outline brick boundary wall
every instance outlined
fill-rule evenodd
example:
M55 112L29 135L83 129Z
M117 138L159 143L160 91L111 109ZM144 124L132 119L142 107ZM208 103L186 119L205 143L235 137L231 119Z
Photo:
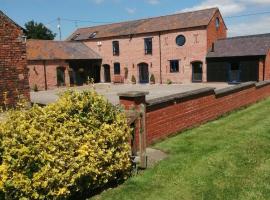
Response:
M146 102L146 139L147 145L150 145L157 141L192 127L194 127L215 119L227 113L240 108L257 102L270 96L270 82L266 81L256 83L254 82L249 82L223 89L215 90L215 88L205 88L188 92L173 95L155 99ZM123 94L120 97L120 104L127 108L131 108L131 99L127 102ZM138 99L143 99L145 98L140 97L138 98L134 98L134 102L138 105Z

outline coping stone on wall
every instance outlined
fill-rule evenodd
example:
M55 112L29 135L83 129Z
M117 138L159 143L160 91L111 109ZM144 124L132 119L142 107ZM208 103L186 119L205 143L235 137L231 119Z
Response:
M221 89L216 89L215 92L216 97L221 97L225 96L229 94L235 93L237 92L245 89L254 87L256 82L250 81L252 82L247 82L239 84L234 86Z
M149 92L139 91L127 91L129 92L118 93L117 95L120 97L126 97L133 98L138 97L145 96L149 94Z
M258 82L254 85L256 85L256 88L261 88L265 86L270 85L270 81L261 81L259 82Z
M157 109L178 103L182 101L190 100L195 98L205 96L210 94L214 94L214 92L215 88L209 87L205 87L207 88L203 88L195 90L179 93L167 96L157 98L153 99L147 101L147 110L153 110Z

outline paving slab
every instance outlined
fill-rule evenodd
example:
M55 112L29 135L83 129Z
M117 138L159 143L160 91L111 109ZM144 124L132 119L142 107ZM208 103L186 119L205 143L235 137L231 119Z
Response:
M157 149L152 148L148 148L146 149L147 159L147 168L153 168L157 163L166 158L167 158L168 155L162 151Z
M146 84L104 84L100 83L102 84L89 85L77 87L67 88L60 88L52 90L43 91L35 92L31 92L31 102L34 103L42 104L46 105L54 102L59 98L59 94L67 90L83 91L95 89L98 93L105 96L111 103L115 104L119 104L119 98L117 94L120 93L132 91L136 91L149 92L149 95L146 96L146 100L150 100L153 99L167 96L180 93L199 89L207 87L212 87L218 89L225 88L231 86L226 83L200 83L178 84L173 84L169 85L165 84L152 84L154 85Z

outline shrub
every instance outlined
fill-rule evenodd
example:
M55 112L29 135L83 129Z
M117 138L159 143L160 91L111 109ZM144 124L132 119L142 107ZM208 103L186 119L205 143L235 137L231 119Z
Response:
M34 92L38 92L39 90L37 84L34 84L33 89Z
M131 82L135 84L136 84L136 79L134 75L132 75Z
M151 74L150 78L150 82L154 84L155 82L155 78L153 74Z
M130 170L130 161L129 157L130 149L129 140L130 134L130 130L127 124L125 116L121 110L106 101L103 97L98 95L94 92L87 92L79 93L70 91L63 94L57 102L44 107L34 106L28 110L22 110L10 111L6 120L0 124L0 134L2 144L0 147L3 151L1 156L0 171L0 197L3 190L6 199L66 199L75 194L89 190L93 190L104 186L112 181L118 181L123 180L128 177Z
M172 84L172 81L169 79L168 78L166 82L168 85Z

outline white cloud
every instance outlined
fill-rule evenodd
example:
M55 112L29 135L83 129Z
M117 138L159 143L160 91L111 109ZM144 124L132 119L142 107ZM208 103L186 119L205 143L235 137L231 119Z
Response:
M147 0L148 3L154 5L156 5L160 3L160 1L158 0Z
M189 8L187 8L181 11L181 12L186 11L190 11L204 9L208 8L217 7L221 10L221 13L225 16L234 15L244 11L248 9L248 8L262 6L269 6L270 4L270 0L218 0L220 1L214 0L205 0L199 4Z
M133 14L136 12L136 8L126 8L124 9L128 12L126 13Z
M247 20L247 22L235 23L231 25L228 25L228 34L229 36L248 35L265 33L269 33L270 16L266 17L262 17L258 19L250 21L251 20Z
M270 5L270 0L241 0L242 2L251 4L262 5Z
M226 16L238 13L244 11L246 8L245 4L241 2L233 0L224 0L220 1L214 0L207 0L200 3L200 4L193 7L182 10L182 12L189 11L204 9L208 8L217 7L219 8L224 16Z

